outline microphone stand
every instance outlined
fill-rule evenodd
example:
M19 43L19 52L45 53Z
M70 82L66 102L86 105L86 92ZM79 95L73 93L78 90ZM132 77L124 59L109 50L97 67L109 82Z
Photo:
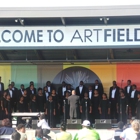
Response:
M87 109L87 100L85 103L86 111L85 109L86 113L86 120L88 120Z
M64 104L64 123L66 123L66 104L65 100L63 100Z

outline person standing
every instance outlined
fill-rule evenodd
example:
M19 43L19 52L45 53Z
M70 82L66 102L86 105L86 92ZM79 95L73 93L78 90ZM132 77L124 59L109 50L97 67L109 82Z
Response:
M118 120L123 122L125 125L127 122L127 113L128 101L126 97L125 98L125 93L123 90L120 94L120 97L118 98L117 109L118 116Z
M23 94L23 98L24 98L23 102L25 106L24 105L25 112L29 112L29 103L30 99L27 95L27 90L25 89Z
M93 121L94 124L95 120L95 119L99 119L100 118L99 111L100 97L98 91L99 90L94 90L94 95L92 101L92 111Z
M140 93L138 93L138 100L136 106L136 118L140 120Z
M38 108L36 100L36 95L32 95L31 98L31 100L29 104L29 108L30 112L37 112L38 110Z
M89 99L92 100L94 93L92 86L89 86L87 91Z
M55 104L53 100L52 101L52 97L50 94L49 99L46 103L46 107L45 114L47 117L49 125L51 128L54 127L55 127L55 122L54 117L56 114Z
M72 93L72 95L68 97L68 104L70 105L70 109L69 116L70 114L70 119L77 119L79 114L79 110L80 98L81 97L77 96L75 90L73 90Z
M131 113L132 117L135 117L136 115L136 105L138 98L137 100L138 91L136 90L137 86L136 85L132 85L132 90L130 95L129 104L130 110L131 108Z
M83 98L80 104L80 112L82 115L82 121L86 120L90 120L91 122L91 120L92 106L91 101L88 97L88 93L85 93L84 96L84 100Z
M77 94L80 98L81 101L84 97L84 93L88 90L87 89L84 85L84 82L82 81L81 80L78 87L76 87L76 96Z
M102 84L98 82L100 81L96 80L95 81L95 82L93 86L93 91L96 90L98 90L99 95L102 99L102 94L104 93Z
M3 95L4 87L4 83L1 82L2 79L0 75L0 99Z
M100 118L103 119L109 119L110 111L110 105L109 101L107 97L107 95L108 94L104 93L102 95L102 100L100 102L99 106Z
M24 86L25 85L21 84L20 88L17 93L17 102L18 102L20 97L23 95L24 91Z
M132 92L132 89L131 80L127 80L127 86L124 88L125 92L126 95L125 95L128 99L129 100L131 92Z
M118 118L117 115L117 108L116 107L119 96L119 89L121 89L117 86L116 81L113 81L113 85L114 86L110 87L109 96L109 100L111 104L111 109L110 107L111 114L110 115L111 119L117 119Z
M100 140L100 136L99 135L95 130L90 127L91 124L90 123L88 120L84 120L82 124L83 128L76 133L76 135L75 135L73 140Z

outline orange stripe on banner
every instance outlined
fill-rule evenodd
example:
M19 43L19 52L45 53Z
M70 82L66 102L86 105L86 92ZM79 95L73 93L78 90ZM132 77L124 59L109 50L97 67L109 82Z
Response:
M137 85L137 89L139 89L140 91L140 77L139 79L140 71L140 65L138 64L117 64L117 80L118 86L120 86L121 88L121 82L123 79L123 83L122 86L124 88L126 86L127 80L131 80L132 82L132 84L136 84Z

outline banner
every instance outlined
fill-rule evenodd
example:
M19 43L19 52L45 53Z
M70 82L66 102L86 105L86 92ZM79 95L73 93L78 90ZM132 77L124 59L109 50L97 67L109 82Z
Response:
M17 48L18 49L70 49L78 49L85 48L83 49L94 48L123 48L128 48L128 46L135 47L133 48L138 48L140 43L140 25L121 25L119 26L70 26L62 27L64 26L44 27L0 27L0 49L4 49L8 48L13 49Z

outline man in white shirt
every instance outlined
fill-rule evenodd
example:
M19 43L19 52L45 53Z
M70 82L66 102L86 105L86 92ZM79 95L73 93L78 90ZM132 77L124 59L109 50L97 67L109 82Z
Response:
M127 86L124 88L126 96L125 94L125 96L129 99L130 97L130 93L131 95L132 89L131 80L127 80Z

